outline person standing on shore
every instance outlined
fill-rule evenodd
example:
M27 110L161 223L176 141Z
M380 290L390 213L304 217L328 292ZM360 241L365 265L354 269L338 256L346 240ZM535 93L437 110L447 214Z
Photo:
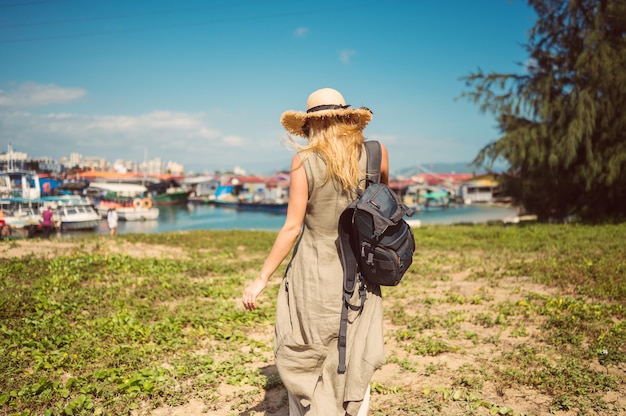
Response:
M356 195L356 187L363 187L366 164L363 130L372 118L372 112L366 108L354 109L347 105L342 95L334 89L325 88L313 92L307 100L307 112L287 111L281 116L281 123L290 134L307 138L307 143L301 146L290 140L298 151L292 160L290 190L287 217L257 277L244 291L242 302L247 311L256 309L258 298L272 275L293 248L293 254L279 290L276 313L274 350L277 369L288 392L290 415L329 416L364 415L368 412L371 376L384 362L382 319L382 301L379 286L367 285L366 300L361 311L350 311L347 335L346 372L338 372L339 353L338 342L343 296L343 270L337 247L339 216ZM386 148L382 145L381 182L388 183L388 157ZM352 304L358 304L359 291L355 290Z
M53 221L53 213L51 209L51 206L47 206L46 210L42 213L42 226L44 237L45 238L49 238L51 232L54 226Z
M6 223L5 219L5 215L2 209L0 209L0 239L2 238L9 237L11 234L11 229Z
M115 206L112 206L107 212L107 223L110 231L110 235L115 235L118 225L118 214Z

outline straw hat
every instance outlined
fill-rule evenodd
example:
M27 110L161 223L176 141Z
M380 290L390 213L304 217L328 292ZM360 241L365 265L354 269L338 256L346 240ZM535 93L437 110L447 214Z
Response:
M281 122L285 129L292 134L308 138L308 134L305 130L305 124L310 118L317 117L333 117L338 115L349 116L362 130L368 124L372 117L372 111L365 107L354 109L347 105L341 93L331 88L324 88L315 91L308 96L307 105L307 112L301 112L290 110L282 114L281 118Z

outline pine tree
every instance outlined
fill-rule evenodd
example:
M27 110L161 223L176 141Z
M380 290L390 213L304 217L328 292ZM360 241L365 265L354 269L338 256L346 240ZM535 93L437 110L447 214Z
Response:
M540 220L563 219L572 216L588 222L626 219L626 0L528 0L538 18L530 32L525 47L530 57L522 74L472 73L463 79L472 91L462 94L479 104L481 111L492 112L496 116L502 136L483 148L473 162L477 165L492 165L497 161L505 161L510 168L502 177L503 190L517 200L527 211L537 214Z

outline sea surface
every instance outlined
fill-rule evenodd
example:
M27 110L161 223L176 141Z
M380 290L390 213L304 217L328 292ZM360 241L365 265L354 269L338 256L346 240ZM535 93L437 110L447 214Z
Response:
M278 231L284 223L285 215L261 212L239 211L232 208L201 204L190 204L183 206L175 206L159 207L160 212L158 220L148 221L120 221L118 227L118 234L135 233L159 233L175 231L198 230L226 230L233 229ZM478 205L460 205L444 209L422 210L414 214L409 220L418 220L422 224L482 223L494 220L495 221L517 216L517 209L498 206ZM102 220L95 232L99 234L108 234L106 221ZM80 234L85 232L62 233L68 236Z

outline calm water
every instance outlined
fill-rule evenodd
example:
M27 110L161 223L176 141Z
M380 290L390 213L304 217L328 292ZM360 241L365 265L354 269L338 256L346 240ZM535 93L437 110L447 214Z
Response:
M158 220L153 221L119 222L118 233L157 233L173 231L218 229L222 230L235 229L260 230L269 230L278 231L283 224L285 216L269 213L244 211L240 212L232 208L216 207L212 205L189 204L181 207L159 207L160 212ZM472 205L466 206L462 205L457 207L442 210L420 211L410 218L420 220L422 224L448 224L464 222L478 223L493 220L498 220L517 215L517 209L511 208ZM106 221L102 220L96 232L100 234L108 234Z

